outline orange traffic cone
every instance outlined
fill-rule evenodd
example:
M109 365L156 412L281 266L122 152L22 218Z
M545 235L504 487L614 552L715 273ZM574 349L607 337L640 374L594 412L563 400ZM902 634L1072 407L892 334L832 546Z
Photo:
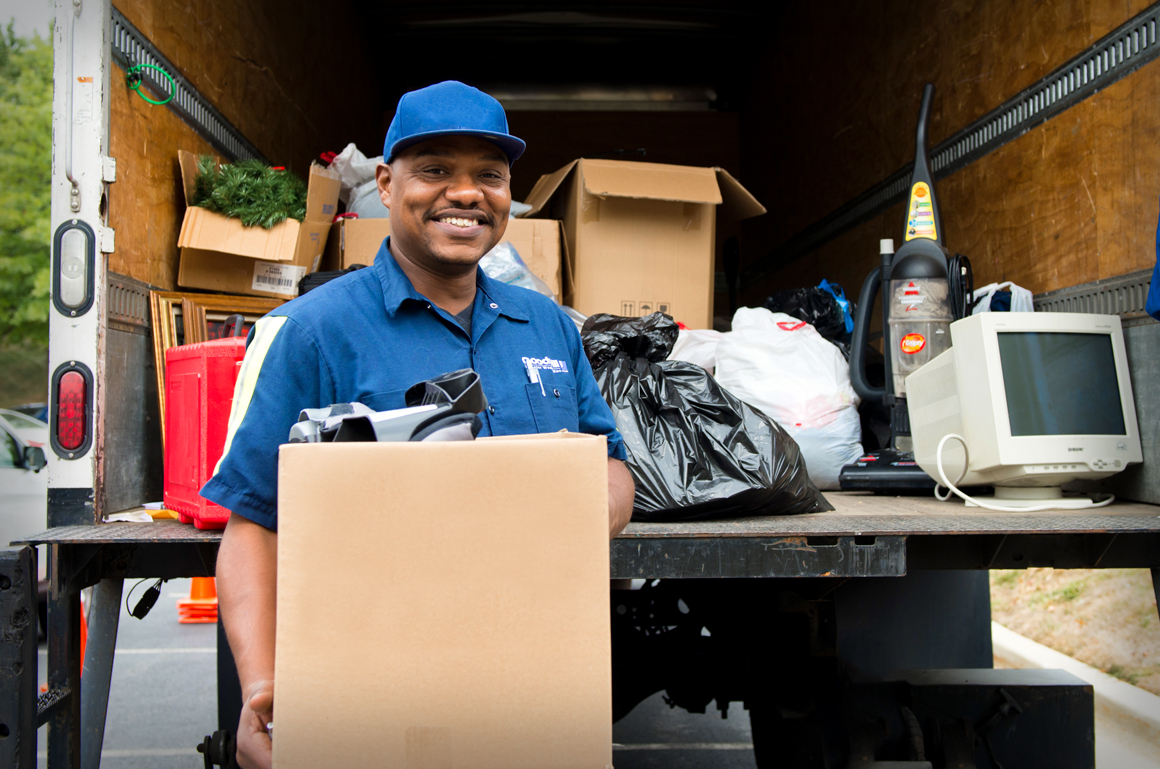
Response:
M82 664L80 668L83 676L83 664L87 643L87 637L88 633L87 624L87 618L85 608L82 602L80 609L80 657Z
M216 589L216 583L214 578L192 578L190 598L177 600L177 605L179 616L179 623L186 624L216 623L218 614L218 603Z

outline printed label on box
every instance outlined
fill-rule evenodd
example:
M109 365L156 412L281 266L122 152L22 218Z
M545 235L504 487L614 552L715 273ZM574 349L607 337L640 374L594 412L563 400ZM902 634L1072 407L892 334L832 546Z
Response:
M305 267L257 262L255 265L251 290L282 293L297 295L299 282L307 272Z
M660 312L671 316L671 303L667 301L637 300L622 300L621 315L625 317L643 317L651 314L655 312Z

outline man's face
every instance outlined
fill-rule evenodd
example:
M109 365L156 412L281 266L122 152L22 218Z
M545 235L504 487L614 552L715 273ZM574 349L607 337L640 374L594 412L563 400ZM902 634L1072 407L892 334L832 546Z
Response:
M382 201L390 210L392 245L409 259L434 272L456 272L474 265L501 240L505 231L511 203L509 163L506 154L492 143L477 137L461 135L436 138L414 145L399 153L390 165L378 165L377 179Z

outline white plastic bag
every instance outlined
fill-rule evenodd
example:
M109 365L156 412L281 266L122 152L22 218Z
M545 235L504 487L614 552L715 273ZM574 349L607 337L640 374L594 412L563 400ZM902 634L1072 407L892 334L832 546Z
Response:
M972 293L972 298L976 303L971 313L973 315L987 312L991 312L990 305L994 294L1003 290L1009 290L1011 294L1010 312L1034 312L1033 295L1031 291L1008 281L1001 283L992 283L976 290Z
M842 467L858 459L863 453L857 404L860 400L850 384L848 363L838 348L819 334L811 325L786 314L771 312L763 308L740 308L735 315L731 332L724 334L717 349L716 379L733 394L778 422L797 442L805 459L810 478L822 490L839 488L838 477Z
M383 159L382 155L368 159L353 143L349 143L330 163L329 169L339 174L341 182L339 198L349 212L357 213L360 218L389 218L389 210L383 205L379 196L375 174L377 166Z
M544 294L558 303L554 293L544 281L530 271L510 242L504 241L496 246L480 260L479 265L486 275L501 282L518 286Z
M352 191L367 182L375 180L375 170L378 164L382 161L382 157L368 158L360 151L354 143L350 143L329 163L329 170L338 173L341 181L341 186L339 197L344 204L350 205Z
M700 366L713 375L716 367L716 353L723 334L713 329L681 329L678 333L678 338L668 359L689 362Z

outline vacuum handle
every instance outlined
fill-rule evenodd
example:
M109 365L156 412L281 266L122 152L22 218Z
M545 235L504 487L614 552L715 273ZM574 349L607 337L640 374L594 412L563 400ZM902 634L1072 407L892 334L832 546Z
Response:
M916 142L916 147L919 155L926 156L927 142L926 136L929 120L929 116L935 88L931 82L924 85L917 127Z
M855 317L850 350L850 379L855 392L865 401L881 401L886 393L885 387L877 388L870 385L866 377L866 350L868 342L869 328L874 306L874 300L881 283L881 267L875 267L867 276L862 286L858 303L858 311Z

